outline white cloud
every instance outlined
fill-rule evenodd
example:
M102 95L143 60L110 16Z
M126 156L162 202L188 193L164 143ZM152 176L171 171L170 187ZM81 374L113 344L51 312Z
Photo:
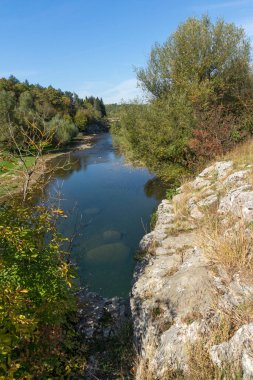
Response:
M142 95L142 91L137 86L137 80L134 78L126 80L125 80L103 92L102 96L104 100L104 102L108 104L111 103L118 103L122 101L128 102Z
M108 104L113 103L128 102L142 96L142 92L140 88L137 87L137 81L134 77L123 81L115 85L108 82L86 82L84 86L76 92L82 97L93 95L95 96L102 97L105 103Z

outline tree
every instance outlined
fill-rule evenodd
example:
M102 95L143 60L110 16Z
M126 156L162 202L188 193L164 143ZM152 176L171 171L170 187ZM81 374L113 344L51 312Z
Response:
M71 119L65 119L58 115L54 116L47 126L47 129L50 135L53 135L53 140L56 145L63 145L70 141L71 139L77 135L78 131L77 127L74 124Z
M223 20L219 19L213 24L208 16L205 16L200 19L190 18L184 23L180 25L175 33L162 45L156 44L151 51L150 58L146 68L137 69L137 76L141 86L145 90L156 98L167 96L170 92L174 91L178 92L182 91L187 92L190 99L194 98L200 94L208 95L214 92L217 94L225 96L239 96L240 93L248 84L250 73L250 44L242 28L238 28L233 24L226 24Z
M76 113L74 120L76 125L80 131L83 131L89 122L89 113L88 109L79 109Z
M9 138L9 134L8 129L10 119L12 119L14 109L15 105L15 94L11 91L7 91L3 89L1 90L0 91L0 142L8 142Z
M32 95L29 91L25 91L21 93L19 99L18 108L19 112L24 113L28 113L34 111L34 100Z
M250 44L242 29L227 23L220 19L213 23L207 15L200 19L190 18L173 33L163 45L157 44L152 48L146 68L137 69L137 77L140 85L149 96L149 101L147 105L136 104L122 109L121 116L121 126L118 130L114 129L128 151L134 151L134 155L149 167L167 180L171 180L186 170L193 170L199 163L224 153L253 130L253 119L250 115L252 103L246 100L252 98L253 91L252 74L250 63ZM211 148L212 152L207 154Z

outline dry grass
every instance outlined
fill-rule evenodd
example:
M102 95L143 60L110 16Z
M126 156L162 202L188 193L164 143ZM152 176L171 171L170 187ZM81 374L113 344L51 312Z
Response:
M188 369L185 378L191 380L219 380L223 379L232 380L238 380L242 379L242 371L240 367L240 363L223 363L223 367L219 368L214 365L210 357L209 352L212 346L228 341L243 324L249 323L253 323L253 299L246 302L227 311L224 310L220 312L218 322L214 325L210 326L210 332L201 337L195 342L187 347L188 349Z
M192 310L194 311L188 313L181 318L181 322L183 323L190 324L199 319L202 319L203 318L203 314L199 311L195 310L196 311Z
M151 361L155 354L156 348L155 342L153 339L153 341L146 345L146 351L145 356L136 354L135 367L134 365L135 371L134 370L135 380L154 380L154 376L152 368L152 364Z
M233 331L237 331L242 325L246 324L253 323L253 299L250 299L239 305L233 308L228 315L231 325L231 327Z
M250 139L238 145L235 148L224 156L223 159L228 160L232 160L237 167L244 166L252 163L253 161L253 139Z
M169 270L164 273L163 277L170 277L174 275L178 270L179 266L177 266L175 265L168 269Z
M189 221L182 220L176 219L174 223L166 231L166 233L170 236L178 236L180 233L193 231L195 229L195 225L189 223Z
M183 184L182 187L182 193L181 193L174 197L172 202L175 215L177 220L181 220L189 216L189 211L188 202L190 198L191 198L193 194L193 190L190 182Z
M225 270L229 277L231 279L236 272L244 276L244 279L251 279L253 272L253 254L252 250L253 244L253 235L252 230L249 225L242 219L237 219L231 215L227 215L226 219L222 219L215 213L207 215L206 214L204 226L201 227L199 237L199 244L201 248L203 248L204 253L211 263L219 267L220 266Z

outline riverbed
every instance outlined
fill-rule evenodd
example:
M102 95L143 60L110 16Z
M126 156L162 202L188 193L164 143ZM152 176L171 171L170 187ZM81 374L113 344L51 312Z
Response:
M150 230L150 218L164 194L161 184L146 168L134 167L128 163L113 144L112 138L109 132L95 136L92 148L73 152L64 158L65 169L59 168L63 165L62 157L53 159L49 165L56 168L52 177L44 190L43 202L57 202L57 206L64 210L64 217L58 227L63 234L70 237L73 241L71 245L71 259L77 265L80 284L105 297L111 297L116 296L127 297L131 287L133 270L136 263L134 256L142 236Z

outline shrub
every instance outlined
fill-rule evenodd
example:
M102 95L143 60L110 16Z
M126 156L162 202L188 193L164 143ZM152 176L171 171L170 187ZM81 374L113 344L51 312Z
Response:
M61 146L67 143L74 137L78 134L78 129L71 120L67 120L58 115L54 116L48 124L48 128L51 133L53 130L53 138L54 144Z
M76 337L69 321L72 314L76 309L74 293L71 287L73 276L67 253L62 249L63 239L58 233L55 224L57 216L61 214L61 210L49 210L39 206L33 209L15 206L3 206L0 210L0 295L0 378L45 378L66 375L67 367L73 370L73 353L69 347L76 345ZM77 353L79 348L75 347Z

